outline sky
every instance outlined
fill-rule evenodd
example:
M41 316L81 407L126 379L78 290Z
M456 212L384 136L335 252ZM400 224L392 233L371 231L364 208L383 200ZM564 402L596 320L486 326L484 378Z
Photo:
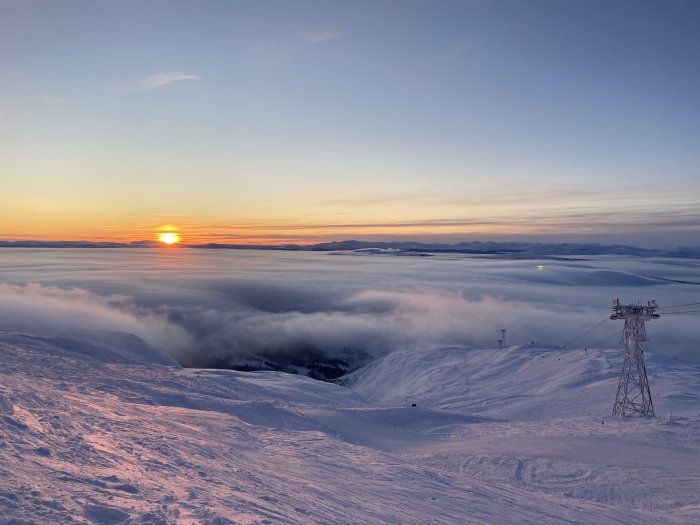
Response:
M441 241L502 240L617 242L646 246L700 245L700 4L693 1L359 1L346 2L264 1L190 1L0 0L0 239L93 240L126 241L150 239L165 230L178 231L184 242L271 243L361 239Z

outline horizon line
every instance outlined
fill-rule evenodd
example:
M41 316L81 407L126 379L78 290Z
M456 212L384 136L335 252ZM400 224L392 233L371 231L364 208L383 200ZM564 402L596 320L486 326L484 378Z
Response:
M219 243L215 242L195 243L187 243L181 242L176 245L165 247L161 241L145 239L133 241L119 241L76 239L48 240L36 239L7 240L0 239L0 248L138 248L176 248L221 249L260 249L309 248L330 245L340 245L350 243L379 246L395 245L412 246L453 248L471 245L492 245L495 250L499 246L516 245L522 247L533 246L594 246L604 248L622 247L652 252L671 252L689 248L696 248L700 249L700 245L680 245L665 248L659 247L644 247L632 244L592 242L575 242L567 241L561 242L509 240L504 241L496 240L468 240L456 242L430 242L406 240L371 240L349 239L314 242L260 243ZM329 251L337 250L342 248L328 248Z

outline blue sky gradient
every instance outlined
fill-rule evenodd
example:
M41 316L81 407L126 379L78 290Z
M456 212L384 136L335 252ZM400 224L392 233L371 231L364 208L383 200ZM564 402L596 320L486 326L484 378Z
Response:
M448 239L503 238L628 240L639 245L700 244L700 67L700 3L688 1L652 2L623 1L293 2L33 1L0 0L0 170L5 188L0 238L143 238L167 222L196 239L316 241L342 237ZM460 226L435 226L450 221Z

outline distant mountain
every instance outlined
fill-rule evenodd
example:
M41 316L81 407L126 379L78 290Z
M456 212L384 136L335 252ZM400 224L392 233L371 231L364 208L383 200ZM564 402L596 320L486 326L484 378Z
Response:
M189 248L210 249L266 250L343 252L371 255L426 255L444 253L457 253L481 255L497 255L502 258L523 259L537 258L580 257L599 255L619 255L644 257L700 258L700 246L688 246L665 249L642 248L624 245L612 245L592 243L540 243L477 241L452 244L411 242L383 242L352 240L344 240L307 245L291 244L257 245L213 243L184 245ZM124 248L161 246L158 242L147 240L128 243L83 241L54 241L23 240L19 241L0 241L0 248Z
M350 240L305 245L271 245L257 246L215 243L190 246L194 248L215 249L252 249L342 252L352 252L360 254L397 255L448 253L457 253L491 255L512 258L555 257L562 257L604 255L620 255L644 257L700 258L700 247L680 247L669 249L655 249L621 245L611 245L591 243L538 243L478 241L453 244L410 242L381 242Z
M0 240L0 248L93 248L112 248L145 247L152 247L161 244L154 241L145 240L127 243L117 242L104 242L77 240L73 241L50 241L32 240L4 241Z

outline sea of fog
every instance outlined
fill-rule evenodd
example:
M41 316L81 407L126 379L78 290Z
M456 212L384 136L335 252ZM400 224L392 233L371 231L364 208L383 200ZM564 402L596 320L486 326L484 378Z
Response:
M690 259L628 258L613 255L566 260L508 260L496 256L438 255L428 257L316 252L182 249L42 249L0 248L0 329L47 336L88 337L107 332L130 333L188 366L215 366L240 356L290 354L312 350L330 358L355 353L377 357L400 347L450 344L471 347L495 346L504 327L508 344L543 342L577 348L618 345L623 322L608 320L612 299L633 302L655 299L663 306L700 302L700 261ZM664 315L647 324L648 351L700 363L700 325L697 315Z

